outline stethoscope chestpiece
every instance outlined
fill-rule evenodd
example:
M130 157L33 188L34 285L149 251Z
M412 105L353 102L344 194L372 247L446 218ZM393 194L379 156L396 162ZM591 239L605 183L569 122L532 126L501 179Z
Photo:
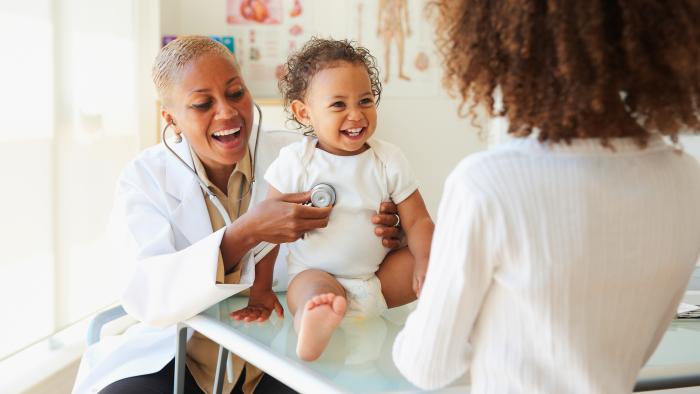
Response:
M320 208L330 206L334 204L336 200L336 193L333 187L329 185L324 183L320 183L312 187L311 192L310 201L311 205Z

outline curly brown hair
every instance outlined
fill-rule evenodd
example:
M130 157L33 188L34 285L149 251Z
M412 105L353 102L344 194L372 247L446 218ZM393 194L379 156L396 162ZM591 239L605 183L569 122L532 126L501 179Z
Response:
M279 89L283 96L285 110L287 111L289 120L295 122L299 129L307 127L298 121L290 111L290 105L295 100L303 101L314 76L321 70L334 67L341 62L345 62L364 66L367 71L371 86L371 91L375 98L375 106L380 102L382 87L379 77L379 73L375 59L366 48L355 45L352 41L327 39L312 37L301 49L290 56L285 65L285 71L278 83Z
M436 21L437 48L445 63L444 86L461 98L460 115L465 116L465 105L470 101L469 112L475 118L474 107L483 105L491 115L505 115L510 123L508 132L517 136L526 136L537 131L539 141L568 142L575 138L601 138L605 146L610 137L635 137L640 146L645 146L651 132L659 132L677 141L678 133L686 129L697 130L699 125L700 77L700 2L696 0L498 0L433 0L427 8ZM500 87L503 108L494 109L494 95Z

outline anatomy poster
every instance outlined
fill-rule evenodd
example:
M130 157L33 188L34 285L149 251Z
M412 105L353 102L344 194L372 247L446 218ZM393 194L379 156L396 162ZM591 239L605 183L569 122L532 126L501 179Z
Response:
M227 0L227 23L232 24L263 24L276 25L281 23L283 18L282 0Z
M226 21L229 27L229 34L235 37L236 54L243 70L248 87L260 97L275 98L280 96L277 87L277 82L283 70L283 65L288 55L300 47L310 37L312 32L306 30L312 25L311 10L307 6L310 1L300 0L227 0Z
M350 37L369 49L376 58L384 88L384 96L421 97L438 95L440 88L441 67L434 47L432 25L428 23L425 14L426 0L353 0L349 12L351 16L348 31Z
M383 95L387 97L424 97L439 96L441 67L435 52L432 24L428 23L424 12L426 0L352 0L323 2L311 0L227 0L225 18L228 28L227 34L235 37L235 50L248 85L260 98L280 98L277 82L287 56L302 46L313 34L351 39L368 48L376 58L384 88ZM330 22L333 31L319 31L315 24L320 23L328 28ZM323 15L314 15L314 8L324 9Z

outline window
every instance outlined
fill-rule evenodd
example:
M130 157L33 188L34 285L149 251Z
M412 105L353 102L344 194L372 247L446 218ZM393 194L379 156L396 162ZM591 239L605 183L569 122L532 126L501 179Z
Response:
M3 49L0 99L2 127L0 131L0 177L3 183L0 205L2 252L0 263L0 317L4 335L0 345L0 361L117 300L119 282L114 280L119 270L117 262L111 261L107 239L107 228L115 182L122 167L142 148L156 141L156 100L150 83L149 66L159 46L157 2L90 0L27 0L0 3L0 45Z

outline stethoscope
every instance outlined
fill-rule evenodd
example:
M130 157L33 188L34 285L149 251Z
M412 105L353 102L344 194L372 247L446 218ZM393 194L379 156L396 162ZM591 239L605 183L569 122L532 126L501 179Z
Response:
M194 168L190 166L187 162L172 149L168 143L166 137L166 131L173 124L170 121L163 129L161 137L164 145L178 160L187 170L193 174L201 188L215 207L227 226L232 223L230 216L219 199L214 193L201 179ZM255 181L255 174L257 158L257 151L262 121L262 109L255 103L253 103L258 113L258 122L256 130L255 145L253 149L251 178L248 191L243 195L243 184L241 184L238 201L242 201L253 189L253 185ZM277 245L266 243L262 243L253 248L254 260L256 263ZM226 364L226 371L228 380L231 384L234 378L230 352ZM178 134L175 143L182 143L182 137ZM240 209L242 204L239 204L238 209L237 216L240 216Z

